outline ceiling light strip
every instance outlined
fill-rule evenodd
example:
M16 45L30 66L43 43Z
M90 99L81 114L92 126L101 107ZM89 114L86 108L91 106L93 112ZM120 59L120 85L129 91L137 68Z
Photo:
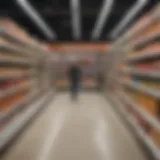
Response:
M28 1L29 0L17 0L18 5L24 10L27 14L37 25L42 31L47 38L51 40L56 39L56 33L51 30L49 26L45 23L37 12L30 4Z
M81 30L80 15L80 6L79 2L80 4L79 0L70 0L71 4L71 13L72 23L73 37L77 40L79 40L81 37Z
M111 32L110 35L111 38L116 38L119 34L120 36L120 32L124 31L123 30L134 17L141 11L148 2L148 0L138 0L132 8L128 11L126 13L123 17L122 19Z
M105 23L109 17L109 15L112 9L114 0L104 0L103 4L102 5L101 9L95 24L94 28L92 32L92 39L98 39L100 36Z

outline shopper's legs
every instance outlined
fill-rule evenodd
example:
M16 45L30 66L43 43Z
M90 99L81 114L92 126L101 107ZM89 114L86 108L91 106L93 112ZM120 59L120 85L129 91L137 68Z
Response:
M77 83L73 83L71 86L71 96L73 100L76 100L78 95L78 84Z

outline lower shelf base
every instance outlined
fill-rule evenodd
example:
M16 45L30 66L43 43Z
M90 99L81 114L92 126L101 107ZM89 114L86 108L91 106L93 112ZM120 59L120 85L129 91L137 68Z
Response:
M27 125L28 123L32 121L35 116L49 101L53 96L53 94L52 92L48 92L46 95L38 99L35 103L31 104L25 112L21 114L17 117L2 131L1 130L0 137L0 153L3 153L4 149L5 151L9 145L10 144L15 140L17 135L19 135Z

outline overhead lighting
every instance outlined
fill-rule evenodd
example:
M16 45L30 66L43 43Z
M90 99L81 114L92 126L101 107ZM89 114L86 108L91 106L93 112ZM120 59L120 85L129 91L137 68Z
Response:
M80 7L79 0L70 0L71 10L71 16L72 22L71 20L72 24L73 36L76 40L79 40L81 37L81 30L80 15Z
M138 0L132 8L127 12L126 13L123 17L124 18L120 21L121 22L117 24L115 28L111 31L110 36L112 39L115 39L123 30L133 18L137 15L148 2L148 0Z
M18 5L23 9L26 13L36 24L41 30L46 37L50 40L56 39L56 33L52 30L51 29L42 19L36 10L32 7L28 1L29 0L17 0Z
M114 0L104 0L102 6L101 10L99 14L94 27L92 33L91 37L93 38L91 39L98 39L100 36L105 23L107 20L112 9Z

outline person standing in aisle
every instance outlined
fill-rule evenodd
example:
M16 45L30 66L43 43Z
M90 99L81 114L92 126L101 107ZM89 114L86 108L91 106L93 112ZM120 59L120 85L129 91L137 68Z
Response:
M104 86L104 76L102 71L100 72L99 72L97 77L98 89L99 91L103 91L102 90Z
M75 100L77 99L78 94L80 86L81 78L81 70L79 66L75 64L72 64L69 70L68 77L69 75L70 90L72 99Z

